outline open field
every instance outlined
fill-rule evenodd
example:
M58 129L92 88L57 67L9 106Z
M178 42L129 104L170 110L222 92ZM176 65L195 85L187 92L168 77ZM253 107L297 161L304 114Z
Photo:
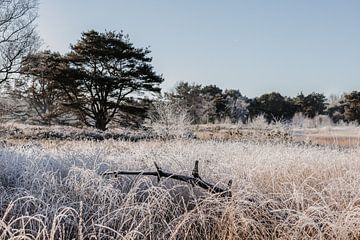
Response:
M269 127L253 128L245 126L229 125L200 125L194 128L193 130L197 138L203 140L247 140L251 139L256 140L276 141L280 140L297 143L304 143L312 145L349 147L356 146L360 146L360 128L352 126L330 126L315 128L292 128L294 127L286 128L281 126L277 127Z
M322 127L324 128L312 129L293 129L292 134L294 140L309 142L313 144L326 145L335 145L344 147L348 146L360 146L360 128L356 127Z
M197 139L145 140L134 142L126 140L82 141L66 140L17 140L5 141L0 147L0 239L199 239L360 239L360 170L359 147L339 148L294 143L286 141L201 140ZM157 162L162 168L174 173L190 175L195 160L200 161L200 174L203 179L224 186L232 179L232 198L227 198L209 193L202 189L173 180L163 179L158 183L155 177L104 177L100 174L109 170L154 170L153 161Z
M282 125L255 125L255 126L223 124L209 124L207 125L194 125L189 128L191 138L202 140L229 141L246 141L250 140L255 141L286 142L301 143L313 145L330 146L351 147L360 145L360 127L350 126L329 126L314 128L302 128L290 127ZM95 140L100 141L108 139L119 140L128 140L132 141L147 140L156 138L156 133L142 130L138 131L127 129L112 129L106 132L99 131L89 128L85 128L81 129L67 126L60 126L52 127L18 124L0 124L0 139L29 141L27 140Z

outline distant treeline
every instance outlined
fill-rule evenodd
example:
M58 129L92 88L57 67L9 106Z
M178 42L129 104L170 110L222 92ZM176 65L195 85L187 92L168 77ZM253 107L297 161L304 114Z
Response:
M178 102L187 109L194 124L222 122L225 120L229 120L234 123L241 121L245 123L260 115L264 116L268 123L275 121L290 121L296 113L301 113L304 117L313 118L318 115L328 115L335 124L340 121L347 122L356 121L360 124L360 92L354 91L341 96L331 95L328 100L322 93L313 92L307 95L300 93L294 97L283 96L279 93L275 92L267 93L254 98L249 98L241 94L239 90L231 89L224 90L214 85L208 85L204 86L197 84L191 84L182 82L177 85L172 93L166 93L165 96L167 100Z
M240 90L234 89L228 89L224 90L214 85L203 85L185 82L180 82L173 91L164 93L162 97L153 98L151 99L147 97L136 99L132 97L132 104L134 106L135 111L120 111L113 119L111 126L132 126L139 127L148 116L148 113L154 110L154 103L161 102L169 102L178 107L186 111L193 124L221 123L226 122L236 123L240 122L245 123L250 122L255 118L262 115L268 123L278 121L291 122L295 114L299 113L306 117L311 119L319 115L327 115L334 123L355 121L360 124L360 92L356 91L339 96L331 95L328 99L321 93L311 93L307 95L301 93L294 97L283 96L276 92L267 93L257 97L249 98L241 94ZM83 122L77 112L63 103L63 96L54 88L46 82L42 82L36 89L34 84L24 88L23 84L9 92L9 96L15 101L23 101L22 103L27 105L17 104L17 108L23 106L22 109L14 109L19 112L26 111L27 119L31 119L39 123L48 125L55 124L76 125L81 124L90 125ZM4 113L6 104L0 101L0 109ZM14 112L13 107L10 111ZM94 127L98 128L95 124Z

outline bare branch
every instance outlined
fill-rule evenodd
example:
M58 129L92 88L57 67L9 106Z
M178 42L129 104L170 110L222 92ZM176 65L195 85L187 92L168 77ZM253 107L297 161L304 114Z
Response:
M200 179L198 167L199 161L197 160L196 159L195 164L192 174L194 178L199 178Z
M37 17L37 12L38 0L0 0L0 84L12 79L20 73L20 69L22 58L37 48L39 42L39 38L35 30L36 26L34 23Z
M188 183L192 185L196 185L213 193L220 193L222 196L231 197L231 193L230 188L232 184L232 180L230 180L228 185L228 189L221 188L217 186L207 182L201 179L198 172L198 161L195 161L195 166L193 172L193 176L188 176L175 174L167 172L161 169L155 161L154 164L157 171L120 171L106 172L101 175L106 176L110 175L116 177L120 175L135 175L152 176L156 176L159 182L162 177L169 178Z

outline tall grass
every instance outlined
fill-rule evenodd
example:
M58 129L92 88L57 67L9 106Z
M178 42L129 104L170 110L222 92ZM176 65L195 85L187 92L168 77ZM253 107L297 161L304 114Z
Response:
M179 139L171 141L145 141L133 143L124 141L82 142L40 142L31 144L0 147L0 239L356 239L360 238L360 148L343 150L278 143L196 141ZM195 160L200 160L200 174L204 179L221 184L233 179L232 198L220 197L169 179L163 179L158 184L156 179L147 177L134 177L104 178L100 174L107 170L125 169L134 170L153 170L153 160L164 168L175 173L190 174Z

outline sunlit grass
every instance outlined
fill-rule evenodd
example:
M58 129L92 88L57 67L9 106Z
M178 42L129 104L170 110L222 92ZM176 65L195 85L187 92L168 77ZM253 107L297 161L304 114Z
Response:
M186 140L174 140L172 141L141 141L136 143L120 141L86 142L73 141L63 142L47 141L9 146L0 148L0 233L1 239L15 239L19 238L38 239L190 239L304 239L308 238L345 239L360 238L360 169L359 148L340 150L282 143L265 143L229 141L225 142ZM107 170L127 169L136 170L153 170L153 160L170 172L190 175L195 159L200 161L200 173L203 178L214 183L226 184L228 180L233 179L233 195L231 199L217 196L172 180L163 179L158 184L156 178L140 177L122 177L118 179L104 178L100 174Z

